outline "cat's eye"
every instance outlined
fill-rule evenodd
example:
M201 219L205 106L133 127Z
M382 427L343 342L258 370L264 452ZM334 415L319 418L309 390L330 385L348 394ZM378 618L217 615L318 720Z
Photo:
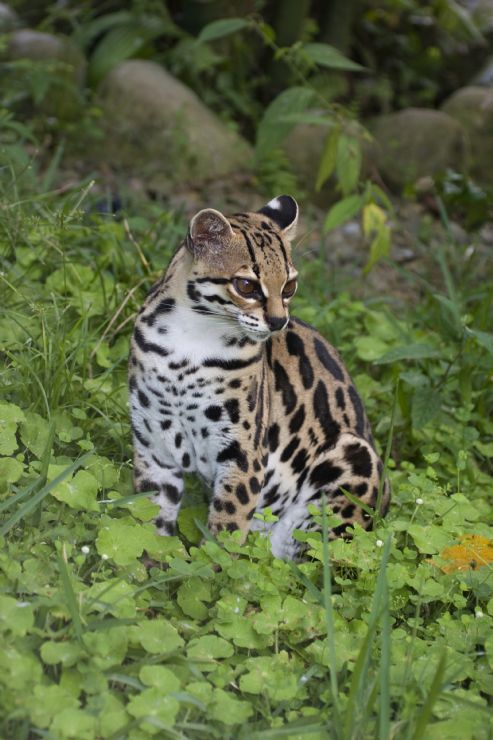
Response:
M258 298L261 294L261 290L259 284L255 281L244 278L235 278L233 281L233 285L236 291L242 296L250 298Z
M297 286L297 279L292 279L287 281L282 291L282 297L287 299L293 296L296 290Z

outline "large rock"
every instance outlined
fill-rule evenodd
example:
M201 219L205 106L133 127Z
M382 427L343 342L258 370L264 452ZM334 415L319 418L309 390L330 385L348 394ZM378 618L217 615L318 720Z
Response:
M5 4L0 2L0 34L7 33L19 26L19 22L18 17L14 11L9 6Z
M443 110L450 116L457 120L464 128L468 135L470 143L470 174L481 184L493 186L493 88L488 88L476 86L470 86L459 89L444 103Z
M492 0L467 0L466 5L471 12L473 20L476 24L481 32L485 34L491 34L493 31L493 4Z
M470 83L471 86L493 87L493 57L489 57L489 58L480 70L473 78Z
M7 52L7 57L11 60L29 60L36 64L44 64L45 71L46 90L40 104L41 110L47 115L67 119L76 117L80 111L81 101L81 90L85 83L86 71L86 60L78 48L67 38L63 36L57 36L28 29L21 29L10 34ZM22 74L14 69L14 73L22 80Z
M335 195L334 182L327 183L319 193L315 193L316 179L329 131L327 127L315 124L301 123L295 126L281 144L283 150L299 182L311 195L312 199L320 205L325 206L333 202ZM323 111L310 111L311 115L323 115Z
M445 112L426 109L411 108L379 117L372 122L369 127L375 142L368 156L377 167L384 180L390 185L400 188L428 175L434 175L448 168L461 171L465 168L467 156L467 139L461 124Z
M103 111L102 123L105 134L100 151L101 157L116 170L145 180L149 188L168 193L177 181L195 184L247 170L251 167L253 156L251 148L243 139L232 131L209 110L192 91L165 71L162 67L152 61L130 60L117 65L104 80L99 91L99 103Z

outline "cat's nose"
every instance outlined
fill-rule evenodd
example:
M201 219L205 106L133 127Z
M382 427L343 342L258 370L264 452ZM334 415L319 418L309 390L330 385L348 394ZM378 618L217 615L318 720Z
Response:
M265 319L268 327L271 331L277 331L282 329L285 325L287 321L285 316L281 317L269 316Z

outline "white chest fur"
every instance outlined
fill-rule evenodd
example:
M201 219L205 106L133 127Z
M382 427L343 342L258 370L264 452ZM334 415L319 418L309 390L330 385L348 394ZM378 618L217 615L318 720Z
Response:
M214 481L218 452L235 437L231 422L224 407L230 373L228 363L247 359L258 352L258 348L250 345L239 348L235 340L238 330L230 320L208 315L201 315L186 306L175 306L171 315L162 316L150 326L141 321L144 346L134 348L139 365L135 384L131 384L132 418L134 427L148 442L153 451L156 462L189 472L197 472L210 484ZM161 354L147 349L153 346L163 349Z

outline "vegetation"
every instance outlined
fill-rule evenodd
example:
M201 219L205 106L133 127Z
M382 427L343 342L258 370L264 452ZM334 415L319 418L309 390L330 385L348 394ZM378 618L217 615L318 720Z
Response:
M446 174L436 184L434 205L440 225L438 240L426 218L419 235L421 247L432 254L426 273L398 266L414 297L407 301L390 291L362 300L353 293L329 291L324 237L311 237L311 254L297 257L302 279L293 312L314 325L340 349L361 393L386 458L394 495L389 515L369 533L357 528L351 541L328 542L318 534L307 535L310 557L298 565L272 559L266 539L252 533L243 547L228 533L201 545L207 503L200 483L190 478L177 538L158 538L151 523L156 507L132 490L126 378L128 343L134 313L186 230L185 214L168 204L133 198L114 217L88 178L60 187L64 142L95 125L96 116L87 101L82 121L50 123L9 97L1 116L0 221L0 538L0 628L4 648L0 654L0 736L12 738L238 738L396 738L403 739L490 738L493 688L493 333L493 276L489 259L471 230L466 246L456 237L451 208L472 231L489 218L485 195L461 176ZM375 184L362 182L349 146L339 145L339 154L319 177L336 172L341 200L328 214L330 226L360 210L370 239L387 220L388 200ZM269 136L267 103L248 72L251 49L239 29L228 38L237 55L224 88L238 93L228 112L244 130ZM109 32L102 12L88 20L79 8L34 12L32 23L74 25L94 57ZM170 47L159 46L162 31L146 39L146 55L174 54L200 28L169 32ZM227 54L203 44L189 62L190 80L210 81L197 53L221 56L215 68L227 71ZM268 192L289 174L278 153L259 180ZM308 65L309 75L295 84L299 96L316 94L322 68ZM356 118L333 103L340 138ZM288 68L277 72L281 94L292 88ZM206 18L201 38L211 34L219 18ZM387 12L404 13L408 3L387 2ZM308 34L315 18L306 13L301 27ZM105 34L96 46L94 26L99 20ZM40 83L26 65L31 92ZM220 74L216 86L205 85L205 95L218 95ZM285 49L300 43L286 30ZM327 523L334 515L316 513ZM271 25L280 34L280 17ZM342 179L353 166L352 181ZM169 29L179 28L171 14Z

